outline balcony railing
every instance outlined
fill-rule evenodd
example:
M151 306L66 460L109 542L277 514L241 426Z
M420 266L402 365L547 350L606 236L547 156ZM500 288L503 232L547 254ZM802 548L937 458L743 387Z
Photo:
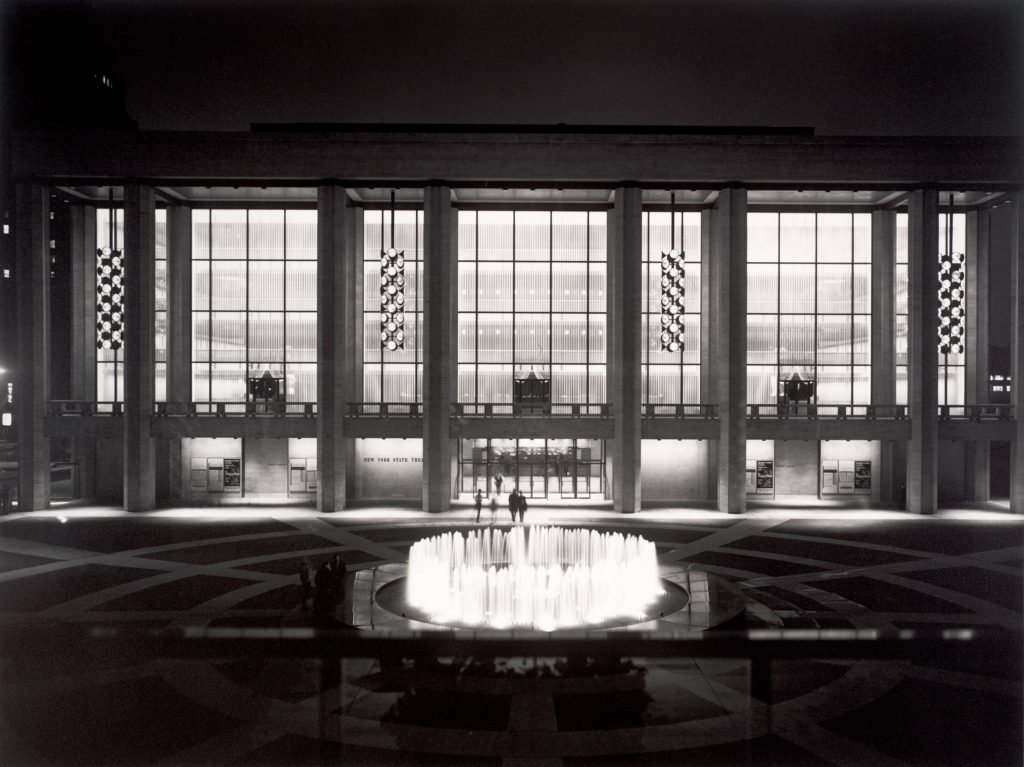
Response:
M452 403L452 415L456 417L479 418L502 417L558 417L581 418L608 418L611 413L611 406L606 403L562 403L521 405L510 403Z
M387 417L406 417L421 418L423 414L423 408L422 403L380 402L349 402L347 416L360 418Z
M50 400L48 415L63 417L86 417L99 416L103 417L123 415L123 402L115 401L55 400Z
M714 419L718 417L718 409L716 404L653 404L649 403L642 406L642 414L643 418L690 419Z
M314 417L317 412L317 402L284 402L274 403L252 402L201 402L179 403L161 402L154 405L154 412L158 417L173 416L258 417Z
M1013 406L1009 404L976 404L972 405L941 405L938 409L939 420L973 421L1009 420L1013 418Z
M798 404L790 403L788 404L747 404L747 414L749 418L790 419L873 420L905 420L907 416L907 405L866 405Z

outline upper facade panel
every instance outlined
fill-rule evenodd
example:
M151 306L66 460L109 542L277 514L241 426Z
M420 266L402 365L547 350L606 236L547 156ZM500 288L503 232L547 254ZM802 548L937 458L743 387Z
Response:
M430 132L397 129L380 131L207 133L163 132L28 133L16 135L12 156L14 177L82 182L132 178L167 184L268 183L273 184L339 182L350 186L447 184L456 186L477 184L607 186L626 184L713 187L735 184L754 186L911 187L930 184L950 188L1021 186L1024 181L1024 151L1020 137L819 137L811 135L709 135L554 131L550 133Z

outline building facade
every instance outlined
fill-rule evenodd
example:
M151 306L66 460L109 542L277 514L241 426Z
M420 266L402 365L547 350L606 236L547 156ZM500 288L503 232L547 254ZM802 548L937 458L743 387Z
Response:
M27 510L47 507L59 468L75 472L76 493L142 510L161 505L306 500L329 512L363 501L413 501L434 512L474 493L519 490L533 499L607 501L626 513L648 504L714 500L722 511L743 512L749 498L852 498L929 514L941 503L1009 496L1012 510L1023 511L1021 381L1021 146L1013 139L824 138L801 132L703 134L680 130L337 126L329 130L255 130L247 134L128 133L26 134L15 139L19 368L16 389L20 504Z

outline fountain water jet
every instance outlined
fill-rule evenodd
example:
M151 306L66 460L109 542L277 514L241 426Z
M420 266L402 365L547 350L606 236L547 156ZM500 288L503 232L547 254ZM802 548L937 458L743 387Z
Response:
M544 630L599 623L616 617L645 618L645 608L662 594L655 545L639 536L552 527L515 527L509 531L491 530L446 533L417 541L410 550L406 597L409 604L429 614L433 622L485 625L495 628L529 626Z

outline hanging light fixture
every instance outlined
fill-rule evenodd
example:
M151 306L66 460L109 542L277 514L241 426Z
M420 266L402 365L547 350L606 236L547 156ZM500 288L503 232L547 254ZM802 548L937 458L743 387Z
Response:
M395 192L391 191L390 247L381 251L381 350L392 351L404 349L405 333L404 329L405 317L405 279L404 270L405 262L404 251L398 251L395 247Z
M660 338L662 351L678 352L684 350L685 282L685 254L682 248L676 249L674 240L675 206L675 192L671 194L670 213L670 249L668 253L662 253L661 264L661 329Z
M964 315L965 283L964 254L953 250L953 195L950 194L946 220L946 251L939 256L940 267L938 296L939 302L938 314L939 318L938 334L939 338L939 352L944 355L964 353Z
M122 347L123 333L123 252L117 249L116 215L113 203L113 188L109 193L109 214L108 245L97 249L96 309L96 343L98 349L118 350Z

